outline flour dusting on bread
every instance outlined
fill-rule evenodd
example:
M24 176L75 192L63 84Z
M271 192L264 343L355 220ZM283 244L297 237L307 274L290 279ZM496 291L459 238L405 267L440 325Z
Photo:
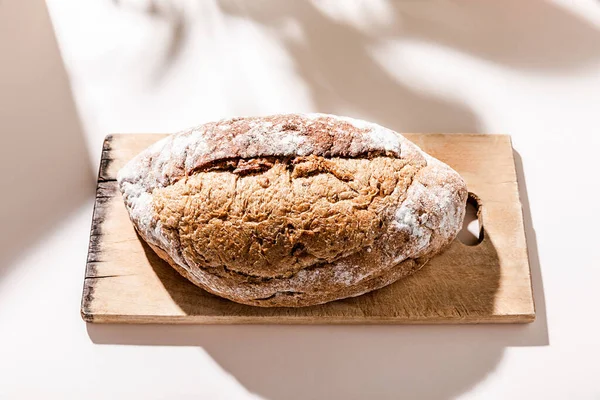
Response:
M452 241L462 225L467 192L463 179L448 166L426 154L400 134L379 125L355 119L324 114L290 114L265 117L233 118L205 124L170 136L154 144L133 159L119 171L117 178L132 222L140 234L161 256L192 282L213 293L241 303L262 306L305 306L358 295L379 288L413 272Z

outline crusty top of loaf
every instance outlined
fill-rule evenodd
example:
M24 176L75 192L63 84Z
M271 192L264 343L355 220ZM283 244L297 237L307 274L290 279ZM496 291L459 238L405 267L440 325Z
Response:
M327 157L355 157L373 152L378 153L386 153L400 158L402 144L409 143L411 151L414 146L402 136L380 125L356 119L325 114L314 113L310 114L292 114L261 117L238 117L204 124L165 138L151 146L141 155L125 166L119 173L119 182L136 182L149 191L156 187L164 187L205 166L220 160L240 158L244 159L271 156L281 157L315 155Z
M392 266L410 258L429 257L454 238L463 221L466 192L463 180L451 168L426 154L398 133L378 125L354 119L322 114L291 114L265 117L234 118L206 124L168 137L156 143L129 162L118 174L118 180L131 218L141 235L152 245L165 251L171 260L187 271L186 276L214 293L240 301L251 299L266 299L276 305L287 305L286 300L277 304L277 296L288 297L290 293L300 293L306 297L317 297L328 290L354 296L359 293L345 290L345 286L357 285L378 278L377 285L363 284L362 293L397 279L401 275L388 272L388 277L381 278ZM192 227L192 231L181 230L181 221L190 219L188 203L176 205L177 199L189 197L190 191L210 199L210 193L202 193L203 185L238 185L238 178L226 173L231 179L207 173L216 169L235 174L247 168L252 172L267 164L272 181L288 171L282 164L294 164L294 171L289 174L290 183L295 174L301 177L303 168L317 168L327 160L333 160L324 167L328 174L336 175L335 169L346 166L362 176L354 189L365 193L379 190L378 186L369 186L368 166L356 160L344 163L344 159L376 160L382 168L387 168L388 180L396 182L398 186L385 194L380 193L375 204L371 195L366 224L370 218L382 221L375 233L362 241L370 245L332 259L310 258L304 269L297 257L294 269L284 273L273 266L272 275L262 270L237 270L243 265L213 265L193 248L198 237L198 226ZM228 205L231 210L236 199L243 206L254 191L263 189L249 181L247 193L231 192L225 196L238 196ZM225 222L234 224L228 232L233 236L247 225L245 216L237 216L232 212ZM289 208L289 199L283 199L275 205L283 210ZM304 178L309 185L317 183L307 172ZM323 294L323 302L337 297L333 294ZM343 212L331 222L342 224ZM305 216L312 219L317 217L310 210ZM349 210L353 210L352 201L359 202L358 197L348 203ZM210 220L222 229L221 221ZM223 164L236 169L222 170ZM224 258L217 254L215 259L222 262ZM225 252L227 243L219 243ZM186 236L187 242L181 241L180 235ZM347 228L353 221L345 221ZM335 176L343 183L344 177Z
M352 118L318 113L277 115L262 117L237 117L204 124L169 136L157 142L133 159L120 170L117 177L132 218L139 228L149 236L145 239L159 245L164 242L163 236L152 221L151 193L154 189L171 185L183 177L217 161L237 158L248 159L258 157L276 156L281 157L312 155L328 157L354 157L370 153L386 152L396 157L410 158L422 157L419 149L399 134L380 125Z

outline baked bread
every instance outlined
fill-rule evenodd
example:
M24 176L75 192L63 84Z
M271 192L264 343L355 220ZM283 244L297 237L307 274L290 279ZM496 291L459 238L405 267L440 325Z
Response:
M263 117L235 118L206 124L165 138L142 152L120 170L118 180L130 218L140 235L156 253L190 281L213 294L244 304L267 307L278 306L293 307L313 305L362 294L385 286L415 271L452 241L462 226L467 195L464 180L450 167L426 154L400 134L375 124L354 119L321 114L292 114Z

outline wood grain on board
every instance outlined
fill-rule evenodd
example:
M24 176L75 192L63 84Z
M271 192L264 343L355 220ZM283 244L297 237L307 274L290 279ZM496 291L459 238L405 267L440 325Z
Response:
M115 180L117 171L130 159L145 148L165 136L160 134L117 134L106 137L103 148L82 301L82 316L87 322L108 323L182 323L203 324L226 323L306 324L453 323L520 323L533 321L535 315L527 250L512 147L509 136L469 134L416 134L404 135L425 151L456 169L466 180L469 190L479 198L483 241L474 246L467 246L456 239L447 250L433 259L418 272L382 289L357 297L305 308L260 308L238 304L212 295L190 283L156 255L137 235L130 221Z

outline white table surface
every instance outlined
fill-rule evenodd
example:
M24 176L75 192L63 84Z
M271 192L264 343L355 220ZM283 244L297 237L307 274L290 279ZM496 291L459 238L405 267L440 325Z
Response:
M5 399L385 399L600 399L600 356L598 308L600 304L599 210L600 88L600 4L596 1L326 1L317 3L270 0L265 1L99 0L81 2L0 0L0 116L2 137L0 219L0 398ZM373 120L401 132L474 132L511 134L522 163L519 167L538 317L532 325L490 326L87 326L78 316L93 201L94 182L103 136L115 132L169 132L228 116L307 111L336 113Z

